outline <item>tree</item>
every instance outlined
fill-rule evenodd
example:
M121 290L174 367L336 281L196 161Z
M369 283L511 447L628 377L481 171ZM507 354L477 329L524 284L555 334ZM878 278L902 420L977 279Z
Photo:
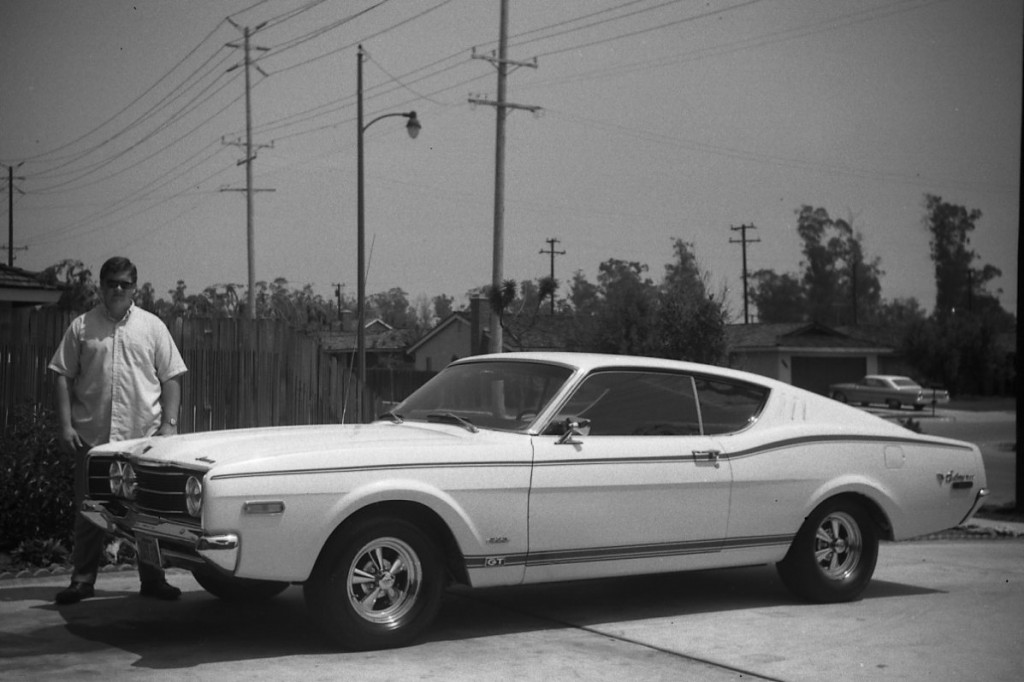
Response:
M61 287L62 293L57 305L61 309L79 313L87 311L99 303L98 283L93 280L92 273L80 260L66 259L45 269L40 275L42 282L51 285Z
M981 211L947 203L937 196L926 194L924 224L931 234L930 244L936 283L936 307L930 318L912 325L903 342L903 352L924 376L942 383L954 393L989 394L1015 372L1011 360L997 342L1000 334L1016 329L1016 318L1002 308L997 298L986 290L986 285L1001 272L991 265L976 266L977 255L970 247L970 237L982 215Z
M972 311L998 303L994 297L985 290L989 282L1002 274L998 268L987 264L981 267L973 266L978 255L970 247L970 237L982 215L981 211L947 203L937 195L925 194L926 215L923 223L931 235L930 244L932 260L935 268L936 298L935 313L941 319L945 319L958 309Z
M594 284L588 281L585 275L581 270L577 270L574 274L569 286L569 299L570 307L578 314L593 312L598 302L598 287Z
M804 320L807 309L803 285L797 277L789 273L779 274L771 270L764 269L754 272L752 276L755 283L750 293L750 299L757 308L759 321L769 323L799 322Z
M368 297L368 303L374 314L387 324L396 329L405 329L411 327L416 312L411 309L406 292L397 286L385 292L374 294Z
M675 238L673 245L675 260L665 266L665 276L660 288L656 321L655 343L650 350L651 355L709 363L719 363L725 356L725 327L727 323L727 311L723 304L725 293L716 301L714 295L710 293L706 274L702 272L697 262L693 245Z
M573 350L619 353L692 360L711 363L720 362L725 354L724 330L727 318L723 295L717 299L709 293L707 279L697 263L692 244L676 238L673 242L674 259L666 265L664 279L657 285L647 275L647 265L611 258L600 265L597 285L589 283L581 272L576 273L570 285L569 300L573 306L574 334L571 344Z
M878 305L881 299L880 259L868 260L864 255L861 236L852 229L853 218L833 220L825 209L804 205L797 212L797 231L802 243L802 275L778 274L771 270L760 270L754 273L755 285L750 294L757 307L760 322L786 322L814 320L836 325L853 324L861 321L866 313Z
M449 316L453 311L454 298L444 294L440 294L432 298L434 313L438 320L443 320Z

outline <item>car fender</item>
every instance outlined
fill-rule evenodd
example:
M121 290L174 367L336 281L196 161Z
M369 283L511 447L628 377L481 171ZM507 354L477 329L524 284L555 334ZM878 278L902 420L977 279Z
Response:
M466 509L452 494L424 481L415 479L390 479L369 482L345 494L328 513L328 521L324 526L325 533L321 540L321 544L325 543L330 535L348 519L363 510L374 505L389 502L409 502L421 504L436 513L450 530L461 550L472 553L482 544L482 534Z
M894 517L898 516L898 504L892 490L884 482L861 475L847 474L827 480L809 494L803 505L803 512L801 523L819 506L827 500L844 495L853 495L866 499L869 503L869 509L883 528L883 536L888 536ZM881 516L875 514L876 510Z

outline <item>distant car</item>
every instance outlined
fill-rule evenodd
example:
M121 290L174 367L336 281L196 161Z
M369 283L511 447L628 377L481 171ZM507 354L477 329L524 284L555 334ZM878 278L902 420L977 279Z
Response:
M908 377L899 375L867 375L855 383L843 383L831 385L829 389L831 397L845 403L858 403L862 405L883 404L892 409L900 409L904 405L910 406L919 411L928 406L949 403L949 395L946 390L939 388L925 388Z
M881 539L898 540L950 528L969 519L988 493L980 449L968 443L917 433L857 409L762 376L710 366L659 359L565 353L512 353L471 357L453 363L372 424L276 427L190 434L110 443L91 450L88 460L90 490L82 511L96 524L135 543L140 561L189 569L203 588L222 599L250 601L272 597L291 584L302 584L309 612L327 638L349 649L383 648L408 644L432 622L446 585L497 586L776 563L781 579L797 596L822 603L857 599L872 579Z

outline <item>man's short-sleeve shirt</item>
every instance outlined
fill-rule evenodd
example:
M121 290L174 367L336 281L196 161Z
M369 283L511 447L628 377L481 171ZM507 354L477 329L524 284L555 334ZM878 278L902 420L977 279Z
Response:
M119 321L112 320L102 304L71 322L48 368L69 378L72 424L84 441L93 446L108 442L148 436L158 430L161 420L161 383L185 373L187 368L165 324L156 316L133 305Z

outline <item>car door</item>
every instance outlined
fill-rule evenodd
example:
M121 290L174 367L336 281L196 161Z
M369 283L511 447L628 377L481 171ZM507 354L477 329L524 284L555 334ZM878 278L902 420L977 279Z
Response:
M700 566L720 549L727 530L731 477L729 464L717 439L702 435L693 377L684 374L623 369L591 374L558 411L544 435L534 437L534 465L529 504L529 547L526 582L673 570ZM565 419L590 422L576 436L564 437L559 426Z

